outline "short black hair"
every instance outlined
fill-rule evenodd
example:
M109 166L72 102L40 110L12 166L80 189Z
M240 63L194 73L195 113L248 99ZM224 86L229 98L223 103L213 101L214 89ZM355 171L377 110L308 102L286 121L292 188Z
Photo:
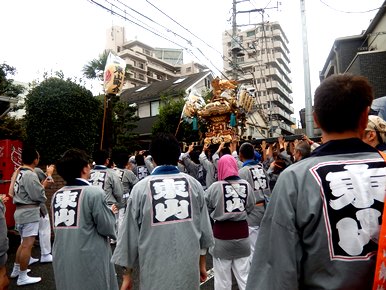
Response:
M138 166L144 166L145 164L145 159L143 155L140 154L136 154L138 155L135 155L135 159L137 167Z
M158 133L153 139L150 145L150 153L156 165L177 165L180 154L180 149L179 144L175 136L169 133Z
M119 153L114 155L114 161L117 167L121 169L125 168L129 161L129 157L128 153Z
M22 163L27 165L31 165L34 161L35 160L39 158L39 155L37 151L34 147L28 146L24 146L22 150Z
M81 177L81 173L84 168L89 164L90 159L88 155L84 151L77 149L70 149L64 153L60 159L56 163L56 169L59 175L68 183L68 182Z
M99 150L95 152L93 156L93 159L96 165L104 165L106 161L109 157L109 153L107 151L103 150Z
M189 153L190 159L196 164L200 164L199 157L200 153L196 150L193 150L193 151Z
M220 159L223 155L230 155L233 153L231 152L229 147L224 147L220 150L219 155Z
M361 114L371 105L373 98L373 90L367 79L361 76L356 76L349 74L342 74L338 75L333 75L325 79L315 91L314 100L314 111L321 129L328 133L340 133L348 131L354 131L358 129Z
M255 157L255 151L253 145L250 143L246 142L242 144L239 149L239 154L241 154L243 158L245 158L247 160L253 160Z

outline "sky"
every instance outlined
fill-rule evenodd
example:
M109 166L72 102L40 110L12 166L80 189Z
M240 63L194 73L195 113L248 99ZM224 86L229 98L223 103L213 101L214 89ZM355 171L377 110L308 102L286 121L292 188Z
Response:
M113 25L124 26L126 30L126 40L136 39L154 47L188 48L192 53L184 52L184 62L192 60L209 66L217 76L222 68L222 33L231 27L231 18L232 0L196 0L192 1L180 0L93 0L131 20L137 22L146 27L151 26L157 28L157 34L163 35L165 39L153 34L129 21L107 11L89 0L0 0L0 10L3 14L0 18L0 63L4 62L16 68L18 73L13 78L18 81L27 82L41 80L44 72L50 74L61 69L66 77L82 78L81 68L105 49L106 37L106 30ZM323 67L335 39L339 37L357 35L367 28L378 10L362 13L344 13L348 12L363 12L380 7L385 0L305 0L310 71L311 91L312 96L319 83L319 72ZM265 8L264 19L268 21L279 21L289 40L292 86L295 112L294 117L299 119L298 111L305 105L304 88L302 34L300 11L300 0L281 0L279 6L277 1L247 0L243 2L238 0L237 11ZM261 14L255 12L250 14L237 14L237 25L261 22ZM85 85L96 94L102 92L101 86L96 82L87 81ZM174 20L170 20L150 4L157 7ZM254 26L246 26L239 29L248 29ZM130 9L135 9L144 16L138 14Z

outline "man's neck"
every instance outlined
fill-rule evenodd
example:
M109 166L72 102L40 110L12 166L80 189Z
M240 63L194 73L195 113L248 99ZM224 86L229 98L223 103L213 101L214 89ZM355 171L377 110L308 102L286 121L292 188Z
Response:
M324 132L322 133L323 143L327 143L329 141L336 140L340 140L353 138L357 138L361 139L363 132L355 131L345 131L347 132L337 133L336 132L330 133Z
M34 170L36 166L33 164L23 164L23 166L22 167L31 169L33 171Z

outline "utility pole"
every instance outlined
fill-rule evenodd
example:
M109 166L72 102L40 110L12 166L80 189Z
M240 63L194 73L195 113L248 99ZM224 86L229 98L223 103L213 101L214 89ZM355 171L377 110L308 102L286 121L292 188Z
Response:
M310 137L314 137L314 126L312 112L312 104L311 89L310 78L309 55L308 50L307 29L306 25L305 4L305 0L300 0L302 27L303 54L304 76L305 101L305 111L306 131L306 135Z
M237 51L236 47L240 46L239 45L237 42L238 38L237 37L237 30L236 13L237 15L236 6L236 0L233 0L232 13L232 38L231 42L232 54L232 76L234 80L237 80Z

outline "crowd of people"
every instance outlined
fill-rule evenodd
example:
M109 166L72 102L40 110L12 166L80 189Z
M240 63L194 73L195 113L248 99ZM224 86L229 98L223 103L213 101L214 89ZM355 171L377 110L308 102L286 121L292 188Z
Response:
M54 242L51 257L51 247L47 245L47 222L51 229L46 206L45 188L51 184L54 165L48 166L45 174L38 170L39 155L36 149L25 147L22 154L23 166L14 173L10 192L16 205L15 219L21 239L10 278L17 278L17 286L38 283L42 278L28 275L32 247L37 236L41 239L41 262L52 262L57 289L133 289L132 271L139 266L140 289L159 290L197 289L207 278L206 258L209 253L213 258L214 290L227 290L232 288L232 273L240 289L370 289L385 286L386 278L384 271L376 272L375 264L384 262L376 250L386 248L379 240L386 184L386 158L383 152L386 148L386 122L377 116L368 116L373 96L372 88L365 78L346 74L333 76L325 80L316 90L314 98L314 120L323 133L319 144L306 137L290 142L281 137L268 145L264 140L259 144L232 142L225 144L182 147L173 135L162 133L156 135L147 150L142 150L131 156L126 155L113 159L104 151L95 152L92 159L83 151L76 149L67 150L55 165L57 171L67 184L53 195L51 205ZM0 243L0 266L5 264L7 246L4 238ZM114 265L122 267L123 278L122 286L118 284ZM6 284L7 274L0 268L1 286ZM3 206L0 202L0 227L2 223Z

